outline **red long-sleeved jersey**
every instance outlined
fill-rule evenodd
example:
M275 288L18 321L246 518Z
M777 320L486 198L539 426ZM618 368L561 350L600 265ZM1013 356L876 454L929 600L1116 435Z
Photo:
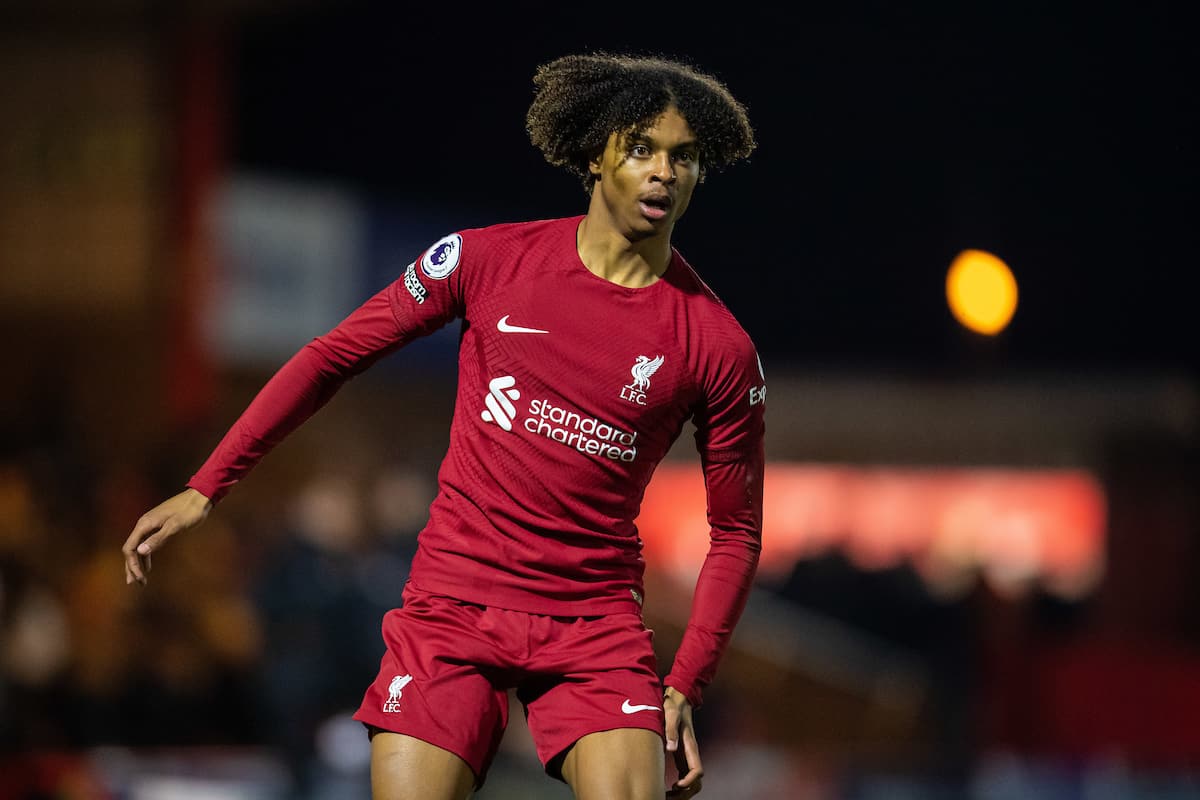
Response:
M593 275L577 256L576 235L581 216L463 230L438 240L389 285L326 334L311 341L273 376L188 484L216 502L285 436L329 400L343 382L406 343L462 318L457 397L447 453L438 473L439 487L409 575L417 588L473 602L540 614L585 616L641 606L644 564L635 520L652 473L691 419L708 493L711 548L698 578L689 625L666 681L698 706L746 602L760 553L765 385L753 343L733 316L676 251L665 274L648 288L624 288Z

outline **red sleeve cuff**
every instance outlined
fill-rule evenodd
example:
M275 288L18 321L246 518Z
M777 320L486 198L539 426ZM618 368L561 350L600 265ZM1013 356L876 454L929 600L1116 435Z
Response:
M683 694L693 709L697 709L701 707L702 703L702 693L699 687L692 682L681 681L672 674L669 674L663 681L665 687L668 686Z

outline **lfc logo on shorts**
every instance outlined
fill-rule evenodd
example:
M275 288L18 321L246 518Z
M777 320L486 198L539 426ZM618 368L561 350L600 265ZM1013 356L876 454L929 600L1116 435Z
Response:
M388 687L389 696L382 706L382 711L386 713L401 712L400 703L403 688L413 679L410 673L402 676L398 675L393 678Z

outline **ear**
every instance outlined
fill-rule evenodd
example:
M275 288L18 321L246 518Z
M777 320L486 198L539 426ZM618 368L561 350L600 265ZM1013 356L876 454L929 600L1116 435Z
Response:
M602 162L609 147L614 146L614 138L617 134L610 134L607 141L604 146L600 147L588 157L588 170L591 177L595 180L599 180L602 173Z

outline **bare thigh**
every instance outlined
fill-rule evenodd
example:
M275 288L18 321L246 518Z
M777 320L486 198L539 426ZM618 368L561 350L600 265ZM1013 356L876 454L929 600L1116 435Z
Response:
M665 789L665 764L662 738L651 730L630 728L605 731L583 736L570 750L563 763L563 777L574 792L576 800L662 800Z
M414 737L380 730L371 738L371 776L373 800L466 800L474 789L475 777L469 765L455 754Z

